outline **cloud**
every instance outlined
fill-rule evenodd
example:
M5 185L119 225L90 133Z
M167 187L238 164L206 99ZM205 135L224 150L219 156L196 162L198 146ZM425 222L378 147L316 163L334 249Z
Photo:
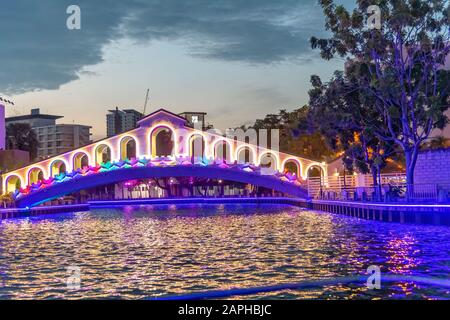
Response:
M0 12L1 45L0 54L0 91L8 93L19 93L33 90L48 89L56 89L61 85L78 78L78 74L84 66L98 63L102 61L102 49L105 44L119 35L117 24L123 14L120 7L112 7L114 1L104 0L105 8L91 1L81 1L82 13L82 29L78 31L71 31L67 29L66 24L67 15L66 10L71 3L67 1L42 0L38 1L12 0L2 2Z
M269 0L224 0L182 1L166 0L153 2L153 6L144 6L133 12L125 27L127 33L130 37L142 40L165 39L181 39L185 41L193 54L198 56L223 60L240 61L255 63L269 63L303 56L310 53L308 39L316 32L322 30L323 18L315 0L281 0L277 1Z
M0 81L0 91L11 94L44 89L56 89L61 85L77 79L85 66L99 64L102 60L102 50L109 42L123 38L129 38L141 43L156 40L181 41L192 55L203 58L261 64L273 63L294 59L307 59L311 53L308 42L309 37L323 32L323 18L315 0L196 0L104 0L100 1L84 0L71 1L65 0L42 0L38 1L16 0L2 1L0 13L1 44L0 57L1 64ZM66 8L74 2L81 7L82 19L82 30L71 31L66 28Z

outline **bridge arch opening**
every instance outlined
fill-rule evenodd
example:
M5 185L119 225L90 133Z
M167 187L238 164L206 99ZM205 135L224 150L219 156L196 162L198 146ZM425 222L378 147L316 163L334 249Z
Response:
M120 142L120 160L124 161L124 160L128 159L129 160L135 158L136 158L137 152L137 144L136 140L132 137L131 136L127 136L123 138L122 138Z
M301 164L298 160L294 159L288 159L284 161L283 168L283 172L288 173L295 174L298 180L299 179L301 178Z
M307 172L307 177L310 178L322 178L324 177L324 173L323 168L318 165L312 165L308 167Z
M5 182L5 186L6 190L5 190L7 194L13 192L17 191L15 190L20 190L22 186L22 182L19 176L13 175L12 175L8 177Z
M67 172L67 166L65 162L61 160L54 160L50 165L50 177L54 177Z
M272 170L277 171L278 169L278 159L276 155L272 152L268 151L261 154L259 158L259 165L263 168L269 168Z
M174 139L175 139L173 130L168 127L164 126L160 126L152 130L150 135L151 147L151 157L161 157L174 156L174 145L175 147Z
M308 191L312 193L313 195L318 193L321 192L322 188L325 184L324 177L324 173L323 168L322 168L318 165L310 165L306 170L306 174L308 186Z
M202 160L205 156L205 140L203 136L199 134L193 134L189 139L189 155L193 163L200 158Z
M227 163L231 163L232 161L231 152L232 148L231 143L225 140L218 140L213 144L214 148L213 147L214 153L214 159L216 162L223 163L223 162Z
M248 146L241 146L243 147L239 147L236 153L236 158L239 164L251 164L255 163L256 157L255 152L256 154L255 150L254 150Z
M77 152L73 157L73 168L74 172L76 170L82 169L89 166L89 159L87 154L83 152Z
M106 163L111 161L111 149L108 145L104 144L100 144L102 145L98 145L95 150L95 163L96 165L100 165L102 163Z
M29 170L28 175L28 185L31 185L39 182L40 181L44 180L44 175L43 171L39 168L33 168Z

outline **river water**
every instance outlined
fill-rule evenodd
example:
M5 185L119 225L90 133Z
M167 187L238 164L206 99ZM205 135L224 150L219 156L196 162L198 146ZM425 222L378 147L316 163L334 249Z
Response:
M254 287L360 274L364 274L369 265L380 265L382 273L420 276L447 279L450 273L450 227L404 225L370 221L281 205L170 205L134 208L93 210L86 212L13 219L0 221L0 299L122 298L138 299L222 289ZM383 286L381 290L370 290L362 283L347 285L334 285L313 289L293 290L255 295L246 298L305 299L369 299L388 298L425 299L450 298L450 289L403 281Z

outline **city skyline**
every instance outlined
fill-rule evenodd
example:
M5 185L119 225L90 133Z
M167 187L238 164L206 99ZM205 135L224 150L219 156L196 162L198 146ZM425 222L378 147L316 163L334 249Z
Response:
M190 9L183 12L176 2L149 2L145 4L127 1L121 5L114 2L96 4L83 1L77 2L81 9L81 30L68 30L65 23L68 16L65 10L71 4L65 0L57 4L46 1L27 5L35 8L23 13L23 20L18 18L23 0L6 4L1 13L0 26L5 30L14 30L14 39L4 35L11 46L0 53L5 73L0 78L0 93L15 101L15 106L7 106L7 116L26 114L33 108L39 107L45 113L65 115L61 123L78 123L93 126L93 140L106 136L105 116L108 110L117 106L143 111L146 89L151 89L147 113L162 107L179 112L190 110L207 112L209 121L219 128L241 125L282 109L292 110L308 103L309 75L316 74L326 77L337 69L342 69L342 61L322 62L310 48L309 37L324 34L322 11L315 1L298 2L287 0L279 2L250 2L246 5L236 2L215 2L215 6L190 5ZM15 51L28 48L18 56Z

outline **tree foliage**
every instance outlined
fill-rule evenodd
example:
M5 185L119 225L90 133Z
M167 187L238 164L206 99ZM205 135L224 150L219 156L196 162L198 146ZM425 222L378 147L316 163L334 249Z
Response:
M359 91L354 89L354 85L346 77L343 72L335 72L334 77L327 83L323 83L318 76L312 76L311 81L313 88L309 91L310 99L310 106L309 117L311 126L327 138L328 142L335 150L343 149L343 161L347 170L352 173L355 169L362 173L372 173L374 178L374 184L378 185L378 177L388 158L394 150L393 144L380 139L374 133L382 124L378 113L368 104L363 101Z
M12 123L7 126L6 131L6 144L8 149L16 149L24 151L28 151L30 154L30 159L35 159L37 155L38 143L37 137L35 132L29 124L23 123Z
M448 100L450 85L450 74L445 68L445 61L450 51L450 26L448 12L448 1L436 0L358 0L355 8L351 13L342 6L337 5L331 0L320 0L326 20L326 28L331 34L330 38L323 39L311 38L312 47L320 50L321 57L327 60L337 56L346 59L346 77L359 93L363 108L369 105L379 114L377 121L380 126L371 126L374 135L384 142L396 144L404 153L408 185L413 183L413 172L421 144L427 140L433 129L437 128L441 129L447 124L448 120L444 113L449 107ZM381 29L368 28L367 20L367 8L372 5L378 5L381 10Z
M327 161L335 157L335 153L327 143L325 136L318 132L314 132L310 130L308 119L309 113L309 106L304 106L300 108L289 112L284 109L280 110L278 114L269 114L263 119L257 119L254 124L241 129L246 129L251 128L256 130L267 129L270 135L270 130L275 129L279 130L280 151L320 161Z

